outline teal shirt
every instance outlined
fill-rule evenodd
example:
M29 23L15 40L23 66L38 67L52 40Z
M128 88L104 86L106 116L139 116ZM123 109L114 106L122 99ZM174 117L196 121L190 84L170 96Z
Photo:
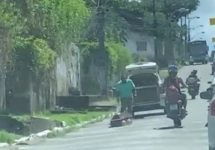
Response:
M126 83L122 83L120 80L114 88L119 92L119 96L122 98L126 98L133 97L133 91L135 88L135 86L132 80L128 79L127 78Z

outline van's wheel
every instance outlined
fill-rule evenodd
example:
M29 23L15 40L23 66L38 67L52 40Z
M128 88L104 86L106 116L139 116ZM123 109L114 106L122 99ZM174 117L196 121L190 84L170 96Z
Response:
M208 62L207 61L203 61L203 64L207 64Z
M135 118L135 113L136 112L132 111L132 118Z
M196 96L194 95L192 95L192 99L195 99Z
M166 108L163 109L165 115L166 113L167 115L167 111Z
M209 150L215 150L215 148L209 147Z

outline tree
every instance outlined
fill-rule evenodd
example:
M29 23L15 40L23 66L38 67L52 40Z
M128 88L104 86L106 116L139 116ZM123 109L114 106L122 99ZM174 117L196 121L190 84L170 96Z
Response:
M75 42L79 42L81 38L83 31L86 26L87 20L90 13L83 0L57 0L59 1L51 0L42 0L38 1L28 0L11 0L8 2L14 4L20 10L23 15L23 17L26 21L27 29L25 36L31 35L38 38L44 39L48 41L51 47L60 52L59 48L64 44L68 43L72 41Z

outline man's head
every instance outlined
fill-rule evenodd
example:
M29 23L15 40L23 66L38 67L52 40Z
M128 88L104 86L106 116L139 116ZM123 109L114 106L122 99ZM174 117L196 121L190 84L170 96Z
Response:
M169 75L171 78L175 78L177 76L178 70L177 66L173 65L171 65L168 67L168 71Z
M126 82L127 76L125 73L122 73L121 76L121 80L124 84Z
M191 73L191 75L197 75L197 70L193 70Z

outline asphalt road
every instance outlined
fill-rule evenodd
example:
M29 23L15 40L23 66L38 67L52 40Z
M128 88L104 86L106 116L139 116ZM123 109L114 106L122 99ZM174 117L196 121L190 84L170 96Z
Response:
M190 100L190 97L188 95L188 111L189 115L184 119L182 123L184 127L180 129L174 129L170 127L173 125L172 120L168 119L163 115L156 115L152 112L154 114L145 115L145 117L141 116L134 120L132 124L127 126L116 128L108 128L109 120L104 121L93 125L91 125L76 132L71 133L64 137L60 138L50 139L43 142L38 145L26 146L22 146L18 148L21 150L192 150L208 150L207 132L207 128L204 127L207 119L207 108L208 104L205 100L201 100L198 96L195 100ZM195 67L199 72L199 76L201 80L201 91L204 91L209 85L206 83L212 79L210 75L210 65L197 65L195 66L188 66L181 69L179 76L185 79L188 75Z

